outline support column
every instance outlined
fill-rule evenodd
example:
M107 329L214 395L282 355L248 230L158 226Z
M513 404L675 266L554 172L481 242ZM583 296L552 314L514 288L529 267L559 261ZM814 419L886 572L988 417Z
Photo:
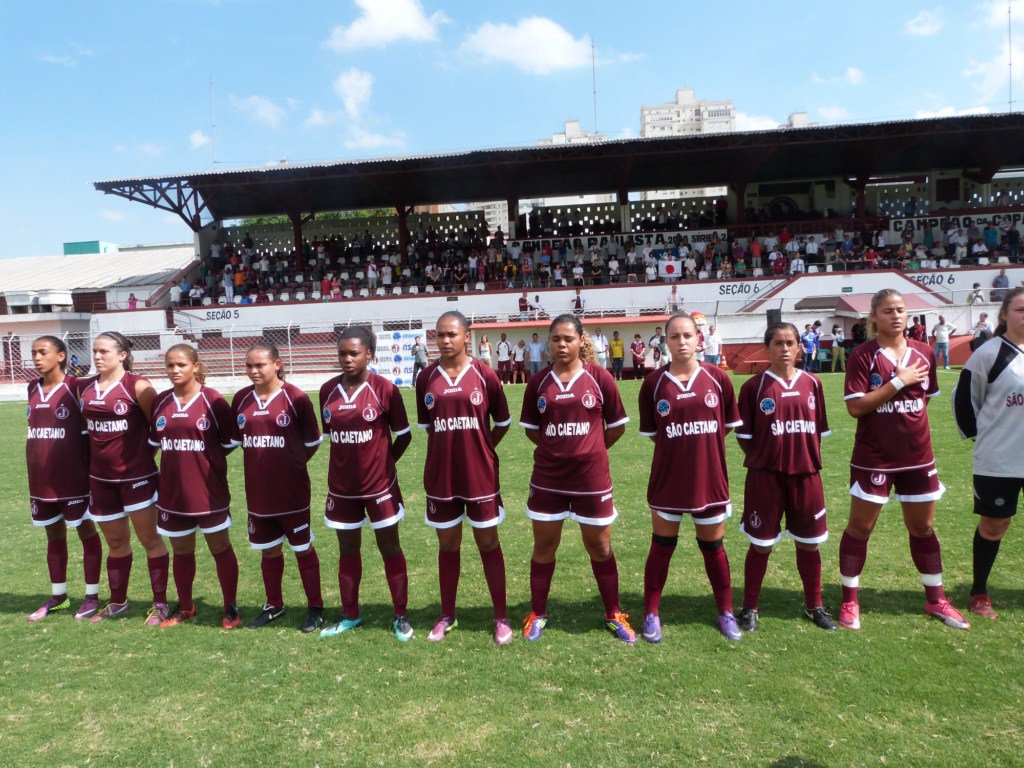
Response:
M293 227L293 250L295 257L295 262L294 267L297 271L301 271L304 267L302 230L303 218L300 212L290 212L288 215Z
M618 189L616 193L617 201L618 232L624 234L632 233L633 228L628 189L623 187Z
M728 187L733 190L736 200L736 223L740 225L744 225L748 223L746 219L746 196L747 182L745 179L733 180Z
M408 264L407 257L410 240L410 235L407 224L408 216L413 209L402 204L396 206L396 210L398 218L398 228L399 254L400 262L404 265Z
M508 217L507 226L507 240L512 240L520 238L517 229L519 210L519 200L515 198L507 198L507 205Z

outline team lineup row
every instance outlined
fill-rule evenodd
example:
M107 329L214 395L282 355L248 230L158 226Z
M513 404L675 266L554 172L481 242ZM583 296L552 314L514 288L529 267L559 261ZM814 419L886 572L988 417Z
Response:
M393 631L400 642L414 636L407 614L408 574L397 525L405 513L395 465L412 440L401 391L369 370L376 341L366 329L349 328L339 338L340 373L320 388L320 420L308 395L284 380L280 355L271 344L256 344L246 354L247 385L229 402L204 384L205 372L194 347L176 344L164 356L172 388L158 395L149 382L131 373L130 342L118 333L103 333L93 343L96 376L80 380L64 374L67 353L59 339L42 336L32 347L39 378L29 386L27 460L33 522L45 529L52 597L28 618L31 622L68 607L66 527L76 528L83 546L86 597L75 616L95 622L126 614L133 528L145 551L154 601L145 623L170 627L194 617L195 532L202 531L213 556L224 600L223 628L241 624L237 603L238 563L231 545L226 456L242 447L249 543L260 552L266 602L249 627L262 627L283 615L283 544L294 552L308 606L302 630L327 637L360 627L361 529L368 523L380 550L394 607ZM662 639L659 605L683 517L691 517L717 609L717 627L730 641L758 628L758 600L770 553L784 533L794 540L807 618L823 629L860 628L858 583L873 525L893 489L903 508L912 558L924 584L926 613L957 629L971 626L943 594L940 546L931 525L943 488L934 465L926 402L939 391L931 348L905 337L906 307L900 294L888 289L874 295L868 320L875 337L850 354L844 401L858 424L851 463L851 513L839 547L843 602L835 621L822 603L820 544L827 539L820 445L829 428L819 379L796 368L800 334L788 323L773 324L764 334L771 365L735 391L726 373L697 359L698 329L688 314L674 315L665 326L670 362L647 376L639 392L640 433L655 443L648 489L653 534L644 574L643 639L655 643ZM519 422L535 446L527 509L534 533L530 570L531 613L523 620L523 637L537 641L548 622L547 602L565 519L577 521L605 611L605 627L626 644L638 638L621 607L611 528L616 516L607 450L623 435L628 419L612 375L594 363L594 350L577 316L563 314L550 323L548 344L553 364L528 381ZM469 323L459 312L447 312L436 323L439 358L416 380L416 421L428 434L424 479L427 524L437 531L441 613L427 637L440 642L455 627L463 521L468 521L481 557L494 612L494 642L512 642L498 524L504 519L495 449L512 422L497 374L468 355ZM975 512L973 613L995 619L985 583L1016 507L1024 473L1016 446L1024 388L1024 289L1013 289L1003 302L997 336L978 350L965 367L953 399L959 431L975 440ZM325 437L331 441L324 523L337 532L342 616L325 627L320 565L310 526L310 484L307 463ZM742 609L735 614L723 529L731 513L724 437L734 429L743 452L746 475L741 530L748 539ZM102 546L97 527L106 542L110 601L99 607ZM163 537L171 542L178 607L169 609L167 585L171 562Z

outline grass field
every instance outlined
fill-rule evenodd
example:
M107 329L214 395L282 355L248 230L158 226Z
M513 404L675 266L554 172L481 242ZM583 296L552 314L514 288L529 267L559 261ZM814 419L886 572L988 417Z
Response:
M198 621L169 631L143 627L148 585L141 548L136 551L130 620L89 626L62 613L31 626L24 619L48 594L44 535L29 524L23 463L24 405L0 404L0 516L6 535L0 544L0 764L24 766L99 765L645 765L739 764L764 766L955 765L1020 766L1023 760L1024 645L1024 551L1015 527L1006 539L990 586L1001 620L976 624L970 632L951 630L924 615L922 592L898 509L890 503L876 529L862 581L863 631L824 633L801 618L802 596L791 543L783 541L771 560L761 604L761 629L736 644L727 643L713 625L714 607L691 529L684 526L663 602L664 643L624 647L602 629L600 601L577 532L567 525L551 595L551 622L540 643L493 647L488 599L475 547L464 548L458 629L443 644L426 643L428 627L438 614L435 534L422 523L424 435L418 434L398 470L409 514L401 529L410 571L410 615L418 636L400 646L389 632L390 604L382 567L370 537L364 537L363 629L328 641L300 634L302 590L290 554L284 581L288 616L262 631L220 631L219 591L210 557L199 547ZM943 394L932 405L933 435L946 494L937 517L949 597L964 608L969 588L972 533L969 445L957 436L948 405L955 374L940 371ZM651 534L644 498L652 445L636 434L636 383L625 382L622 392L633 422L611 456L620 518L613 532L624 608L640 624L643 567ZM530 445L518 427L501 444L503 497L510 515L501 529L513 617L527 614L530 530L523 512L531 463ZM822 547L826 605L839 603L838 540L847 517L847 471L854 425L841 403L841 376L823 374L834 436L825 441L825 480L833 537ZM263 597L257 556L246 545L242 512L232 533L241 563L240 601L245 619L254 616ZM739 451L729 437L735 515L726 528L737 606L741 600L744 540L738 531L743 475ZM335 541L314 512L329 616L338 611ZM326 445L311 462L316 511L325 495ZM73 597L81 593L80 550L72 534L69 585ZM244 509L239 456L230 459L236 510ZM517 418L523 387L509 388L510 407Z

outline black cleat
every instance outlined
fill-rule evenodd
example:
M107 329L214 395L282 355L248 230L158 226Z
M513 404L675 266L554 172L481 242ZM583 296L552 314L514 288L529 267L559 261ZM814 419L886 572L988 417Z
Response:
M309 607L304 621L301 627L302 632L308 634L320 629L324 624L324 611L323 607Z
M278 607L268 604L264 604L260 613L248 626L249 629L258 629L268 624L285 614L285 606Z
M804 616L818 627L825 630L832 631L837 629L837 626L825 607L817 607L812 609L805 609Z
M740 612L737 618L737 623L742 632L748 633L757 631L759 624L759 615L757 609L743 608Z

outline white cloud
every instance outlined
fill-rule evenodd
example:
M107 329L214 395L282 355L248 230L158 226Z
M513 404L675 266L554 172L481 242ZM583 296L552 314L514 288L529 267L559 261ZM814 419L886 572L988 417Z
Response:
M615 135L611 138L618 140L623 140L635 138L637 135L635 128L630 127L623 128Z
M943 28L944 23L940 15L932 11L927 10L923 10L913 18L907 21L904 28L908 35L919 37L928 37L936 34Z
M759 131L764 130L777 129L782 122L772 117L764 116L751 115L737 110L736 115L736 127L737 131Z
M826 122L840 122L849 118L849 114L846 108L838 106L826 106L817 108L817 112Z
M344 144L347 149L374 149L405 146L405 134L399 132L391 135L382 134L372 129L373 117L369 108L373 91L374 77L370 72L353 67L339 74L334 83L334 94L342 101L343 109L324 109L313 107L303 123L306 127L316 128L340 124L344 126Z
M856 67L848 66L843 74L829 77L824 77L816 73L812 73L811 80L814 84L828 85L837 85L841 84L856 85L862 85L866 80L864 73Z
M979 106L964 108L958 108L950 106L947 106L932 110L917 110L914 115L915 119L936 118L983 114L988 114L991 110L986 106Z
M163 148L159 145L153 142L147 142L140 145L139 150L143 153L150 156L160 156L163 152Z
M543 17L531 17L520 20L516 25L485 23L465 37L460 49L463 54L485 60L509 63L526 73L535 74L548 74L560 70L591 66L591 39L585 35L576 39L564 28L550 19Z
M36 57L37 61L44 63L52 64L69 67L74 67L78 65L78 61L72 56L65 54L43 53Z
M972 60L963 73L965 78L973 81L973 88L980 96L981 102L1003 102L1007 96L1010 73L1008 66L1010 51L1008 43L1004 41L1000 48L988 59L980 62ZM1018 66L1013 68L1013 79L1014 89L1019 94L1024 82L1024 68ZM1024 61L1024 45L1015 42L1012 51L1013 62Z
M311 127L315 127L331 125L337 122L341 118L341 113L337 111L331 112L317 108L313 108L305 120L304 125Z
M1007 0L989 0L989 2L983 4L985 15L983 21L987 26L995 28L1006 29L1008 20L1007 15L1008 6L1010 7L1012 18L1018 20L1024 17L1024 0L1012 0L1008 3Z
M285 110L273 101L263 96L253 95L244 98L231 95L228 102L234 107L245 113L252 120L266 124L275 129L279 127L285 116Z
M211 138L202 131L200 130L194 130L189 136L189 144L191 149L198 149L208 145L211 143Z
M121 222L127 219L127 215L123 212L106 209L102 209L97 214L102 218L114 222Z
M369 101L373 85L373 75L366 71L353 67L339 75L334 84L334 92L342 99L346 113L354 119L358 119Z
M402 133L389 136L367 130L361 126L356 125L352 127L344 143L347 148L354 149L375 149L389 147L404 147L405 137Z
M382 47L399 40L422 42L438 40L437 27L449 20L440 10L427 17L419 0L355 0L356 5L362 10L362 15L348 26L340 25L334 28L329 39L323 45L337 53L367 48Z

